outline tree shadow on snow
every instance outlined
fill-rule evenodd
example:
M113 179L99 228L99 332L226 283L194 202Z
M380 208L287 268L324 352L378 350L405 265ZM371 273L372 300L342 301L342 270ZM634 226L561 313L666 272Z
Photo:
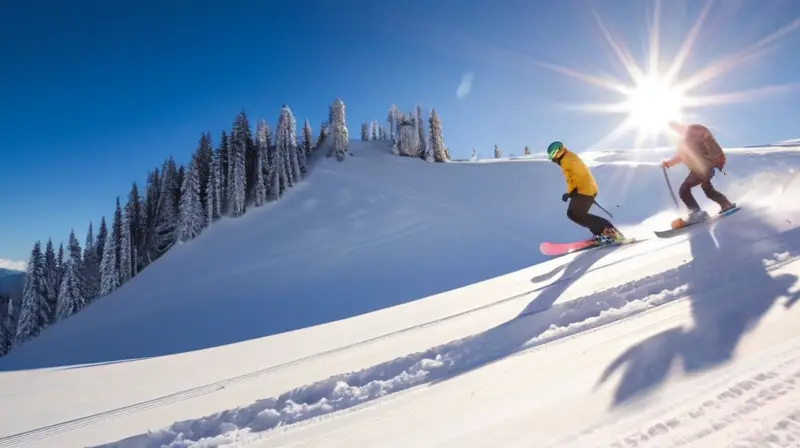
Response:
M664 291L685 288L679 295L689 298L694 324L691 328L677 326L648 338L625 351L607 367L598 382L598 386L606 382L616 371L621 371L621 378L614 395L613 405L619 405L641 396L662 384L678 360L687 374L719 366L733 359L737 347L745 335L752 330L780 297L789 296L784 306L789 307L797 301L798 296L789 292L799 278L788 274L771 276L762 259L773 257L775 252L788 252L793 256L800 254L800 228L776 235L763 223L740 211L718 222L689 230L692 260L675 271L664 274L662 282Z

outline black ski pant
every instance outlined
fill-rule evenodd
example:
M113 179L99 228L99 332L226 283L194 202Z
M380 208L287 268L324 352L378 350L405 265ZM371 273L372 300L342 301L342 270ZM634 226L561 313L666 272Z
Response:
M679 188L679 196L681 200L690 211L698 211L700 208L698 203L692 194L691 189L699 185L707 198L723 207L729 203L728 199L721 193L715 189L711 182L714 175L714 169L712 166L705 175L700 175L692 171L688 175Z
M601 234L604 229L609 228L614 228L613 224L604 218L588 213L594 203L594 197L575 193L572 196L567 211L567 217L577 224L590 230L592 234L596 236Z

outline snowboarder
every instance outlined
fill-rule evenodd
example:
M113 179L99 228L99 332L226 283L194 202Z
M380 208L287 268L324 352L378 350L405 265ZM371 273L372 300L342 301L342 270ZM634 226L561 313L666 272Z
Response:
M570 151L559 140L548 145L547 156L549 160L559 165L564 175L567 186L567 193L562 194L562 202L570 201L567 211L567 217L575 223L588 229L593 234L593 238L599 242L618 242L625 238L613 224L604 218L588 213L594 203L598 192L598 188L593 176L588 168L578 155Z
M689 210L689 215L685 223L692 224L705 220L709 218L708 212L702 210L692 194L691 189L700 186L707 198L718 204L722 213L735 207L724 195L715 189L711 182L717 168L722 171L726 163L726 155L708 128L698 124L685 125L672 121L668 126L681 137L676 152L672 158L662 161L662 167L669 168L679 163L683 163L689 169L689 173L679 188L679 197Z

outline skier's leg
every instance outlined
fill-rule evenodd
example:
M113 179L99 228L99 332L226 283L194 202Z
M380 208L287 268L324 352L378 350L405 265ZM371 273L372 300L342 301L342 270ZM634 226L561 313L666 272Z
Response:
M681 200L691 212L696 212L700 210L699 205L692 194L691 189L703 183L704 179L692 172L690 172L682 183L679 188L679 196Z
M567 217L576 224L589 229L589 220L590 220L588 212L593 203L593 197L577 194L576 194L570 200L567 210Z
M706 180L701 183L701 187L706 197L719 205L721 209L721 213L733 207L733 204L722 193L715 189L715 188L711 182L711 178L713 178L714 172L712 167L710 174Z
M567 215L573 222L586 228L595 236L599 236L607 229L616 230L613 225L609 221L602 217L588 213L594 203L594 198L590 196L576 194L571 200L567 211Z

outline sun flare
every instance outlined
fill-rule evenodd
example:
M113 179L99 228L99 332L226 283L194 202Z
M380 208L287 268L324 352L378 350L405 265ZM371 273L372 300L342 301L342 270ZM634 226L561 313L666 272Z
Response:
M643 137L657 136L659 133L667 131L669 121L682 121L683 110L688 104L687 100L683 93L660 74L652 73L644 76L636 82L625 103L628 109L629 119Z
M735 73L735 69L774 50L777 40L800 27L800 19L795 19L739 51L702 65L693 73L679 77L705 23L714 1L708 0L665 71L661 69L661 57L659 33L661 1L656 0L653 19L649 27L647 61L646 67L641 67L626 49L624 44L615 40L596 12L592 12L603 35L630 78L628 83L619 79L588 74L569 68L537 60L538 65L620 95L620 101L608 103L585 103L564 105L565 109L590 113L619 114L625 117L619 125L592 147L597 148L630 132L635 132L635 146L639 147L645 140L662 135L671 135L668 124L671 120L682 122L698 118L689 115L690 110L735 103L744 103L767 96L780 95L800 90L800 83L794 82L785 84L761 86L745 90L707 95L697 95L694 91L727 74Z

